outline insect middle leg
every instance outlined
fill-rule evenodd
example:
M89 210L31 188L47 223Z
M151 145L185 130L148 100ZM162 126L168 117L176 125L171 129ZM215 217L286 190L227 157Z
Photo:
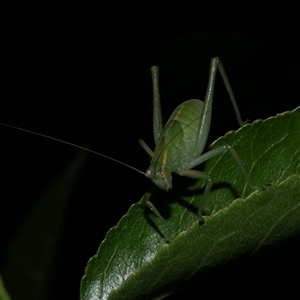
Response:
M226 144L226 145L219 147L208 152L194 159L190 164L190 169L183 170L179 175L197 179L204 179L207 181L202 201L200 203L198 209L198 213L199 219L202 219L202 210L209 192L210 192L212 185L212 181L211 176L205 173L195 170L190 170L194 167L223 152L229 150L233 157L243 174L249 186L254 189L256 188L252 183L244 166L236 151L230 146Z

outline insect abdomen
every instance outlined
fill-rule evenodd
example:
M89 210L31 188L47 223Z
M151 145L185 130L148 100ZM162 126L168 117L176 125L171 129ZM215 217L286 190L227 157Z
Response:
M188 167L190 161L196 156L195 147L197 132L199 124L199 120L203 109L203 102L199 100L193 99L184 102L176 108L170 117L164 128L162 136L158 141L156 147L153 159L160 166L166 165L173 171L177 171L179 167L184 169L184 168Z

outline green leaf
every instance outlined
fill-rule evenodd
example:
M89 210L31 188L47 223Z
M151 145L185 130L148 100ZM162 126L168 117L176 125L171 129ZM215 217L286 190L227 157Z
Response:
M2 277L0 274L0 300L9 300L11 299L6 290L2 279Z
M117 225L108 232L96 255L91 258L81 283L81 300L100 299L151 299L157 297L161 298L176 290L176 287L193 276L242 254L251 254L264 245L271 244L300 232L300 175L300 107L292 112L287 112L263 121L259 120L234 132L230 132L215 142L210 148L212 149L225 144L231 145L236 150L249 173L251 179L258 190L251 189L246 183L240 170L229 152L224 153L207 161L203 170L211 175L214 184L204 208L206 216L201 224L197 219L197 207L202 198L204 182L180 177L174 177L173 190L168 193L156 189L151 199L168 222L173 231L172 242L168 245L163 238L164 228L162 223L140 202L131 206L128 212Z
M14 238L9 248L4 267L3 274L4 281L12 299L32 299L30 300L48 299L50 294L51 282L53 275L53 268L62 231L67 205L79 175L87 156L87 152L80 151L63 172L49 188L38 200L35 207L28 216L17 234Z

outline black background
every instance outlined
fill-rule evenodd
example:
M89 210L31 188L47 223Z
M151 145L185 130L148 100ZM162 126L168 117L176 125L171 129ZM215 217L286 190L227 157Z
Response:
M219 56L223 62L244 119L263 119L294 108L299 105L299 40L297 14L293 7L269 1L251 2L232 1L220 2L204 1L193 4L188 2L167 5L156 2L135 4L121 1L108 4L92 5L82 1L73 1L71 5L45 1L15 3L3 10L0 53L1 97L0 121L81 145L90 144L92 149L125 162L141 170L147 169L148 161L137 141L142 137L153 149L152 118L152 92L150 67L156 63L160 68L160 82L163 114L165 120L179 103L190 98L204 99L211 57ZM68 208L51 286L51 299L75 299L79 297L79 284L89 257L94 255L107 230L115 225L131 204L138 201L147 187L147 179L135 172L117 164L91 154ZM19 131L1 127L1 215L2 227L1 266L5 259L6 249L35 203L35 199L41 194L78 151L74 148ZM283 275L300 265L296 259L299 241L297 237L228 264L189 285L182 291L169 299L240 296L249 299L292 292L299 280L292 275ZM210 142L238 126L222 81L217 78Z

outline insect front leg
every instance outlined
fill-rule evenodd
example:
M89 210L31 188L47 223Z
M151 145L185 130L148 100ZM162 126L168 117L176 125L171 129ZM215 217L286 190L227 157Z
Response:
M157 187L152 183L151 184L145 193L143 199L143 201L158 218L162 221L164 225L165 233L163 234L167 242L171 242L170 235L171 231L169 226L165 219L164 219L151 201L149 200L153 192Z
M154 154L153 153L153 152L147 144L141 139L139 139L139 143L150 157L152 158Z

